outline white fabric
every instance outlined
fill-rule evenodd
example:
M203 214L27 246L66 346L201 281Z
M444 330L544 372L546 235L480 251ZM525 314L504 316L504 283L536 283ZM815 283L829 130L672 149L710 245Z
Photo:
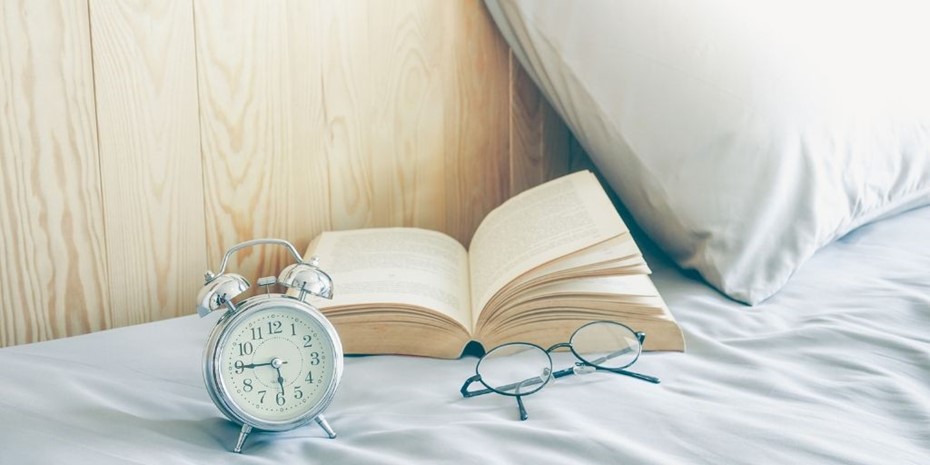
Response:
M638 222L681 266L698 270L711 284L737 300L755 304L774 294L804 261L826 244L869 221L930 202L930 59L930 5L921 0L802 0L757 2L713 0L541 2L533 0L487 0L490 10L521 62L549 97Z
M228 452L239 429L222 418L203 388L200 351L215 320L192 316L82 336L0 350L0 464L201 464L214 463L543 464L675 463L690 464L926 464L930 453L930 210L923 208L863 228L834 243L810 260L782 292L757 308L748 308L727 299L695 278L686 276L645 246L657 285L681 324L689 347L686 353L644 353L633 369L662 378L659 386L604 372L561 378L525 399L529 420L521 422L513 399L492 395L463 399L458 392L463 381L474 373L475 357L450 361L395 356L347 358L343 383L326 415L339 436L329 441L316 426L281 434L252 434L241 457ZM563 354L556 354L557 368L569 365Z

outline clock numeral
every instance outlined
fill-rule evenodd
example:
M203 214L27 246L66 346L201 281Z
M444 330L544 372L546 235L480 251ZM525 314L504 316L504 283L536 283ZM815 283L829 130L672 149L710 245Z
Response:
M307 348L312 346L312 339L310 335L307 335L303 336L304 343L303 347Z
M267 392L266 390L261 390L256 392L259 394L260 394L260 403L264 403L265 396Z
M293 336L297 336L296 327L295 323L291 323L292 335Z
M276 395L276 403L278 406L282 406L286 403L286 399L284 393L285 392L278 392Z
M241 360L237 360L234 364L236 374L240 374L243 373L244 369L244 364Z
M253 389L252 380L248 378L243 380L243 391L246 392L251 392Z
M239 346L239 355L242 356L249 355L253 353L254 348L251 342L246 342L242 343L239 343L238 348Z
M310 361L310 365L314 365L315 366L320 364L320 354L317 352L312 352L309 354L311 359Z
M269 334L279 334L283 332L281 328L283 324L279 321L270 321L272 322L268 322Z
M294 389L294 398L296 399L300 399L303 397L303 393L300 388L300 386L295 386Z
M312 376L312 371L308 371L308 373L306 377L305 376L305 381L306 381L313 384L314 380Z
M262 328L260 327L253 327L255 328L251 328L252 334L252 340L260 340L263 338L262 333Z

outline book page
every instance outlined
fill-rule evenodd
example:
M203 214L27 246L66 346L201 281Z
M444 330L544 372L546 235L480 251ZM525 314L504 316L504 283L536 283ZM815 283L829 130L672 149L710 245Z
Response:
M637 246L629 234L625 233L590 247L573 252L559 260L549 262L521 275L516 282L520 283L532 281L539 278L559 276L567 271L583 271L586 275L604 269L609 269L617 273L623 268L629 268L633 270L648 269Z
M481 311L496 291L518 276L534 268L571 253L604 241L628 231L595 176L590 171L582 171L546 183L526 191L510 199L494 210L482 221L473 237L469 254L471 276L472 324L476 324Z
M544 301L548 298L554 298L570 296L580 299L600 299L615 303L620 302L633 302L641 300L640 297L655 297L659 295L649 276L641 275L615 275L575 278L551 282L528 289L520 294L512 303L516 305L533 300ZM655 312L661 312L661 308L656 308Z
M471 326L468 266L467 253L462 245L449 236L438 232L414 228L378 228L322 233L308 251L307 256L316 255L320 260L320 268L330 274L334 283L334 299L323 303L322 307L383 304L387 303L417 306L431 309L449 316L470 331Z

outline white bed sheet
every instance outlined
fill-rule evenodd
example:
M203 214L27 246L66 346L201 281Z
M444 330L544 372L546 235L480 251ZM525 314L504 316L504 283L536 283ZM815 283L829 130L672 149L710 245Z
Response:
M473 373L475 358L448 361L396 356L348 358L341 387L326 415L340 437L329 441L315 426L280 434L252 434L242 456L228 452L239 429L221 417L204 390L200 368L202 346L215 320L189 317L0 350L0 464L217 463L535 463L767 463L918 464L930 461L930 207L872 224L827 247L806 264L778 295L755 309L728 300L700 281L685 275L646 249L657 284L684 329L688 353L647 353L634 369L663 378L660 386L605 373L561 378L525 400L530 420L519 422L514 399L490 395L463 400L458 392L462 382ZM569 362L557 356L559 366Z

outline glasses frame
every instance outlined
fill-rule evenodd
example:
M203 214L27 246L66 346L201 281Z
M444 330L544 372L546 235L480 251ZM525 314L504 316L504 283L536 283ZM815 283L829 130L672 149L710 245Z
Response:
M475 368L475 374L465 381L460 390L463 397L468 398L491 393L495 393L516 398L521 421L526 421L528 417L522 397L536 393L544 387L553 379L575 374L586 374L598 371L605 371L635 378L655 384L660 384L659 378L627 370L628 367L634 364L642 353L642 349L646 336L644 332L634 330L625 324L608 320L595 320L587 323L579 327L573 332L568 341L555 344L546 349L536 344L524 342L512 342L499 345L486 352L477 362ZM480 367L487 355L505 346L521 345L537 349L546 355L549 366L544 371L545 378L532 384L541 384L530 392L520 393L514 393L501 390L502 388L509 389L536 379L532 378L503 386L493 387L487 384L483 379L480 373ZM584 359L574 348L573 341L577 334L586 327L599 324L606 324L619 325L632 333L638 340L638 350L634 358L628 363L620 367L603 367ZM568 348L577 360L571 367L553 372L551 352L561 348ZM469 390L470 386L478 381L486 389Z

